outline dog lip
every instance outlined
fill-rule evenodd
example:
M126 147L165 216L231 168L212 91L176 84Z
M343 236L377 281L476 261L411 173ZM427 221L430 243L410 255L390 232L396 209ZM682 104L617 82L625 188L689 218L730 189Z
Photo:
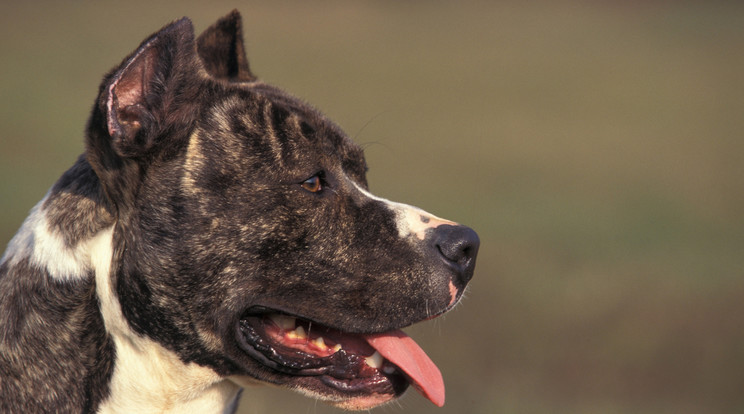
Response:
M365 360L376 351L363 339L354 333L347 333L299 318L300 324L298 329L302 329L303 337L294 339L294 343L283 343L284 340L288 340L295 331L278 328L272 318L277 312L263 313L247 315L240 319L238 326L240 343L244 350L266 365L283 372L298 375L316 375L329 374L341 378L346 377L340 368L364 370L368 364ZM322 352L317 346L313 347L314 342L320 336L339 346L336 348L324 346ZM311 330L315 338L310 337ZM316 333L321 331L322 337ZM306 328L308 333L304 334Z
M335 330L350 335L359 335L377 333L389 330L406 328L403 326L392 326L386 329L360 330L355 330L344 328L327 323L313 317L295 313L285 308L278 306L253 305L245 310L241 319L244 319L248 317L260 317L272 314L277 314L284 315L296 318L296 319L308 322L314 326L321 326Z
M289 315L264 306L254 306L245 311L237 325L237 338L240 349L260 364L280 375L293 377L305 384L310 383L313 391L329 395L333 401L341 394L346 401L374 395L391 399L402 394L410 384L407 378L393 365L387 362L375 369L366 360L376 351L358 334L345 332L299 317L291 316L307 328L312 327L313 336L320 333L332 343L344 345L335 351L332 347L324 352L334 352L327 356L321 352L313 353L308 346L287 344L281 341L289 332L279 329L270 319L275 315Z
M242 349L252 357L264 365L277 371L287 374L309 376L322 375L328 371L328 365L324 365L319 361L315 360L313 365L307 364L314 359L305 359L306 363L299 362L294 364L288 361L278 362L277 359L280 359L279 353L269 345L242 319L239 325L237 336Z

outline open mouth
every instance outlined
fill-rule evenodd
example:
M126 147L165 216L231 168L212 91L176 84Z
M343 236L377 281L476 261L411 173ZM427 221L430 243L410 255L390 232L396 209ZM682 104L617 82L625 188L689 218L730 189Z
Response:
M269 310L262 309L257 311L253 310L240 319L238 326L238 341L243 351L266 367L282 374L302 378L312 385L312 391L327 395L338 404L347 408L364 409L378 405L401 395L410 384L424 396L440 407L444 402L444 387L441 374L434 364L415 342L400 330L373 334L357 334L347 333L300 318Z

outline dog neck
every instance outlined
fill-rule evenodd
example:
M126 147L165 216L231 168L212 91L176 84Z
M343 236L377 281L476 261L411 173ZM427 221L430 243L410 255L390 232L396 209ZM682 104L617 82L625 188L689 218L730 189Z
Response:
M241 388L229 381L224 380L211 370L193 363L185 364L174 354L152 341L139 337L115 337L116 349L116 361L110 385L109 398L104 401L98 409L98 413L183 413L187 412L204 413L234 413L237 408L237 404Z
M88 385L58 382L48 384L49 391L58 394L69 393L69 401L84 398L84 387L95 387L97 397L89 397L88 408L101 413L180 413L184 412L231 413L235 411L241 388L208 368L181 361L176 354L150 339L133 332L123 315L111 281L112 266L114 261L114 239L115 219L108 208L96 176L82 156L62 177L32 210L0 261L5 269L12 269L5 279L21 277L36 279L23 283L32 283L48 300L72 289L80 294L56 305L63 314L77 315L85 311L103 322L94 329L89 325L77 325L75 316L67 319L67 326L55 326L56 332L69 331L70 335L51 335L49 341L60 341L81 336L94 337L94 351L80 349L78 362L73 363L85 377L95 381ZM23 339L35 350L56 346L37 337ZM9 308L4 316L8 320L23 309ZM95 364L89 359L97 351Z
M154 341L132 331L125 318L111 282L113 247L113 227L99 234L106 242L96 243L91 253L96 283L96 290L105 326L115 345L114 371L109 386L109 396L98 409L98 413L180 413L189 412L212 413L234 413L241 388L222 377L212 370L194 363L183 363L176 354Z

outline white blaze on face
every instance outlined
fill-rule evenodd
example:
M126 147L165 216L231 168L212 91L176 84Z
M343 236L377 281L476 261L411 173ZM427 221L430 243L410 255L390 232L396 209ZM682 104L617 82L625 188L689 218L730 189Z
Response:
M395 202L375 196L364 189L354 182L350 180L358 190L367 197L376 201L383 203L396 214L396 224L400 238L406 238L411 235L415 236L420 240L424 240L426 236L426 230L435 228L441 225L458 225L455 222L437 217L417 207L402 203Z

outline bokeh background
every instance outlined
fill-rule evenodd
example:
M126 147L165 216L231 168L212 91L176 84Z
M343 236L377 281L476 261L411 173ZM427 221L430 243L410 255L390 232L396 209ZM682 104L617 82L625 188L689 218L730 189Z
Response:
M83 149L82 132L101 77L152 32L177 17L190 16L199 32L234 7L242 11L251 68L265 80L277 84L319 107L366 148L372 189L381 196L425 207L432 212L473 226L483 241L476 273L465 302L448 316L407 329L441 367L447 386L447 405L439 410L413 392L377 413L744 413L744 6L739 2L557 2L404 2L205 1L135 2L3 2L0 15L0 245L6 245L27 213ZM334 408L283 390L258 386L245 391L240 413L338 413Z

